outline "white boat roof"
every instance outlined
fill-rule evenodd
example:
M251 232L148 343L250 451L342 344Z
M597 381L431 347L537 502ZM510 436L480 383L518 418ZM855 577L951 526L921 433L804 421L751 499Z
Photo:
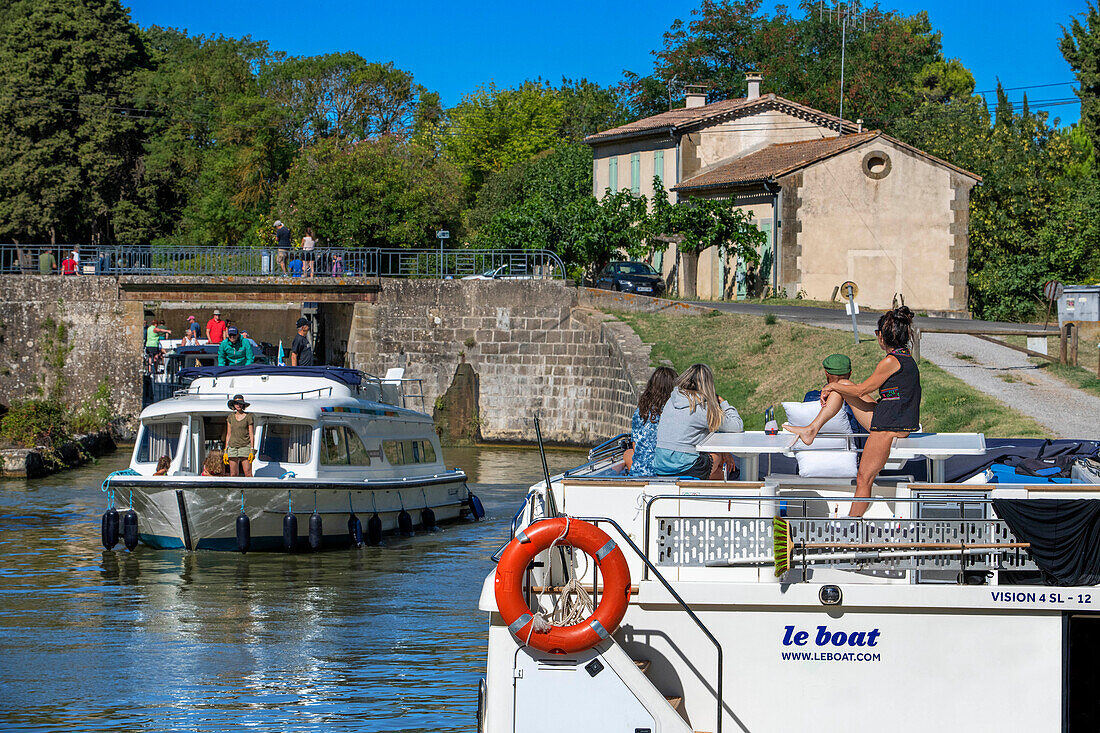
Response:
M202 377L195 379L187 391L165 400L154 403L141 412L141 419L145 420L187 413L229 413L227 400L240 393L249 404L248 411L255 415L295 418L316 422L324 412L358 414L430 423L432 418L424 413L367 398L378 395L379 390L366 383L361 391L354 386L321 377L281 375L241 375L217 377Z

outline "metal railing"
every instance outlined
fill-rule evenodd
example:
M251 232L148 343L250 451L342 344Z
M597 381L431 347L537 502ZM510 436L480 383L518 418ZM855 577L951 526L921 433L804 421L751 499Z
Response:
M62 274L67 268L74 275L228 276L371 277L456 279L463 278L506 280L565 279L565 266L555 253L545 250L404 249L317 247L308 253L300 249L282 250L275 248L166 246L94 246L88 245L0 244L0 274Z
M651 551L653 508L660 501L737 502L753 502L800 507L802 516L787 516L794 544L804 544L807 539L851 545L854 549L873 544L938 544L958 546L960 571L979 566L967 559L964 550L966 545L1003 545L1011 557L1005 558L1003 570L1030 569L1034 567L1026 553L1021 553L1016 539L1003 520L989 516L966 516L967 508L982 507L984 514L992 504L992 499L981 496L961 498L950 492L932 492L916 486L922 495L915 497L850 497L734 494L724 495L658 494L645 497L642 547L647 557ZM958 506L958 516L890 518L842 518L810 516L809 505L828 502L909 503L920 513L922 507ZM770 518L686 517L679 514L665 519L709 522L712 529L722 521L767 522L767 526L756 540L756 551L772 542ZM896 570L927 570L931 565L944 564L927 561L912 563L907 567L891 559L881 569ZM751 544L751 527L745 533L724 526L717 531L732 542L740 538ZM828 564L847 569L853 568L840 562ZM853 562L852 566L869 567L866 562ZM662 550L657 549L658 564L662 564ZM801 554L802 563L815 556ZM648 567L643 572L643 580L648 580ZM729 551L731 547L711 548ZM699 564L673 562L678 565Z

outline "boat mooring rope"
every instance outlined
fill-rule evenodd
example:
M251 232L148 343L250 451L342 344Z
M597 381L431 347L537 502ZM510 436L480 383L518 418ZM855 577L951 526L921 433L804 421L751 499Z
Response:
M580 582L576 574L573 553L570 553L570 559L565 565L568 579L553 602L551 611L545 616L541 611L543 606L542 599L549 587L550 578L549 574L544 578L543 587L537 596L535 605L540 610L532 611L533 620L525 644L529 645L531 637L536 630L542 633L549 631L552 626L569 626L583 621L594 610L592 599ZM546 550L549 556L557 545L568 536L572 518L566 516L566 525L562 532ZM552 568L552 556L547 567Z

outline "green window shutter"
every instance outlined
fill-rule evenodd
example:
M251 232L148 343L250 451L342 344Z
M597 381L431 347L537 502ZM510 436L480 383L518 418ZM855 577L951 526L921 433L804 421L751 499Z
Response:
M618 189L618 172L617 157L611 157L609 160L609 171L608 186L612 192L616 192Z
M639 195L641 178L640 173L640 153L632 153L630 160L631 192L635 195Z
M663 185L664 173L664 150L654 151L654 175L661 180Z

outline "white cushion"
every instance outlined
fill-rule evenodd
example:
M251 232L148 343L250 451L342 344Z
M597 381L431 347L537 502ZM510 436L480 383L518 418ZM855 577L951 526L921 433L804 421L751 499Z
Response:
M786 422L799 427L808 425L816 418L820 411L821 405L819 401L810 402L783 402L782 404L787 417ZM825 433L831 433L852 434L852 429L845 410L841 409L838 413L824 424L820 432Z
M849 440L842 438L816 438L809 449L800 444L795 450L795 457L798 464L798 472L801 477L827 477L852 478L856 476L858 469L856 452L848 449ZM796 426L806 426L819 414L821 406L819 401L803 403L789 402L782 402L787 418L786 422ZM849 434L853 432L843 408L838 414L826 422L820 432Z

